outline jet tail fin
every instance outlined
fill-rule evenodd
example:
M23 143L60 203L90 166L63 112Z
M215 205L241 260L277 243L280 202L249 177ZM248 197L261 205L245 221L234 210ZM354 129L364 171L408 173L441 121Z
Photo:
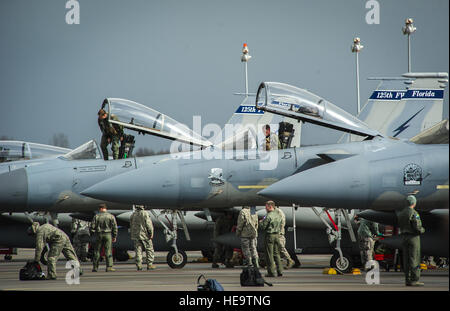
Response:
M448 73L407 73L398 78L368 78L371 80L381 80L380 84L370 97L358 117L362 121L366 123L370 128L378 131L384 135L399 138L405 138L409 139L430 128L442 120L443 114L443 108L444 90L448 82ZM353 135L351 140L356 141L361 139Z

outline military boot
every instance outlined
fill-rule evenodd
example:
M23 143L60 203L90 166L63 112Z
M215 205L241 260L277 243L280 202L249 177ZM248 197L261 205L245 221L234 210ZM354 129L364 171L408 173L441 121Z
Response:
M288 258L288 261L286 269L288 269L292 268L295 264L294 260L293 260L290 258Z
M156 266L152 264L147 266L147 270L155 270L156 268Z
M117 271L112 267L107 267L106 270L106 272L112 272Z
M98 270L98 266L93 266L92 272L97 272Z

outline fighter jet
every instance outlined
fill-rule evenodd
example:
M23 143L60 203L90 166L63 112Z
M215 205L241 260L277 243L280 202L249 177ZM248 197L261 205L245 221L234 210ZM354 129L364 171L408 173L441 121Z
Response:
M149 206L186 208L191 209L246 205L262 205L268 198L275 199L279 205L297 204L303 207L324 206L341 210L348 225L350 221L345 209L394 209L402 205L406 196L412 192L416 193L421 210L428 210L448 207L448 145L419 145L406 140L393 139L374 129L322 98L308 91L281 83L265 82L260 85L256 97L256 109L360 136L364 140L347 143L266 151L252 154L251 150L218 150L219 159L206 159L201 155L214 151L215 146L208 146L204 149L143 162L137 169L103 181L82 191L81 195L124 203L144 204ZM415 100L417 96L428 96L438 99L443 98L443 92L420 92L412 88L403 96ZM158 180L153 176L165 176Z

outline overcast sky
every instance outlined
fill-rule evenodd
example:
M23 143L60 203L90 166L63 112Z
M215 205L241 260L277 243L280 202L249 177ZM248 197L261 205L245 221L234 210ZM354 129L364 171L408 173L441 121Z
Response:
M411 37L413 71L449 72L449 0L380 0L380 24L366 24L366 0L330 0L288 1L234 0L158 1L80 0L80 25L66 25L66 0L0 0L0 136L46 144L55 133L66 133L72 148L94 138L99 142L101 136L96 120L98 110L104 97L118 97L133 100L158 110L181 122L192 125L192 115L201 115L204 122L224 125L242 100L232 93L244 90L243 66L240 60L242 44L247 42L253 57L249 64L249 89L254 93L260 81L279 81L308 89L353 114L356 110L354 54L349 50L354 36L360 36L365 49L360 53L361 99L364 103L378 83L365 80L371 76L398 76L407 71L406 38L401 31L405 18L412 17L418 30ZM160 139L139 136L138 147L168 148ZM311 130L303 142L334 142L335 138ZM448 117L448 88L446 88L444 115Z

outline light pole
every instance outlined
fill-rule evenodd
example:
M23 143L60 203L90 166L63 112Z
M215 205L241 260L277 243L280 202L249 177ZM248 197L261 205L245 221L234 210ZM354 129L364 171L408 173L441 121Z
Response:
M359 115L360 111L360 99L359 80L359 59L358 55L361 50L362 50L364 46L362 44L361 46L361 41L359 37L355 37L357 38L354 38L352 48L351 46L351 51L356 54L356 80L357 100L357 115Z
M246 43L244 43L243 46L242 53L243 53L241 57L241 62L244 62L245 67L245 95L247 98L248 94L248 77L247 64L249 60L250 60L252 56L248 55L249 51Z
M407 35L408 41L407 39L408 49L408 72L411 72L411 68L410 51L410 35L416 31L416 27L414 27L412 18L407 18L405 21L405 25L402 29L403 34L406 35Z

